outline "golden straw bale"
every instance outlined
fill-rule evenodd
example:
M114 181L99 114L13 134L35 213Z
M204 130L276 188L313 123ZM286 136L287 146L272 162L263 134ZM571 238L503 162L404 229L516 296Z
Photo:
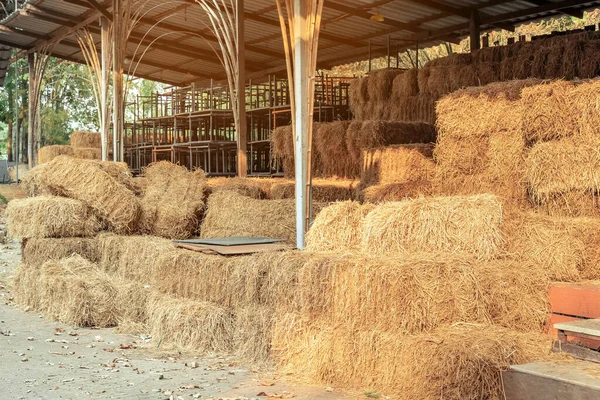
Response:
M480 259L490 259L499 255L503 249L503 240L501 232L502 222L502 205L496 196L485 194L481 195L427 198L423 198L379 205L367 215L364 225L363 248L367 248L375 254L403 254L422 251L446 251L459 254L467 254Z
M434 195L433 185L431 181L421 180L415 180L402 183L385 184L370 186L362 190L362 195L361 199L366 202L376 204L387 202L395 202L417 197Z
M100 148L74 148L74 157L79 159L96 160L101 160L102 156Z
M282 161L284 171L286 178L293 178L295 174L294 153L294 143L293 130L291 125L284 126L281 126L274 129L271 135L271 139L273 146L273 157Z
M251 198L260 199L270 198L271 194L271 190L274 185L287 182L286 180L279 178L263 178L215 177L206 180L206 184L209 191L214 192L225 190L230 190Z
M45 179L49 186L59 191L66 196L83 202L92 209L95 214L108 224L109 229L117 233L131 233L135 231L140 213L140 205L138 200L132 192L104 171L98 165L85 160L79 160L64 156L59 156L49 163L44 170Z
M311 251L339 251L344 252L354 250L360 248L362 239L361 234L363 221L367 214L373 210L374 206L369 204L361 205L360 203L352 201L346 201L333 204L323 209L315 219L311 227L306 236L306 250Z
M577 218L551 217L531 212L525 213L514 213L507 216L504 229L507 242L507 251L519 259L536 265L541 271L545 271L552 280L567 281L578 281L582 279L600 279L600 254L598 250L600 241L600 219L594 218Z
M96 238L33 238L29 239L23 239L22 250L22 262L29 265L33 265L39 267L48 260L59 260L63 258L67 258L74 255L78 255L92 262L97 262L99 258L98 244Z
M74 154L73 148L71 146L63 145L52 145L50 146L45 146L39 149L38 154L38 163L43 164L52 161L56 157L60 155L64 155L73 156Z
M250 256L228 257L201 254L183 250L176 250L160 254L156 263L159 267L154 269L152 281L159 292L174 296L213 303L223 307L263 306L292 308L297 307L296 291L299 271L308 260L314 257L311 253L290 251L258 253Z
M458 321L492 323L525 332L543 332L547 326L549 280L543 266L510 259L486 261L477 261L470 257L435 254L413 253L400 257L376 257L358 254L332 255L324 262L308 263L303 267L300 277L300 287L304 311L324 317L332 324L350 324L356 328L396 332L406 334L430 331L441 325Z
M39 283L41 302L41 309L48 318L57 320L64 323L82 327L110 327L118 324L119 306L116 301L118 297L118 287L107 274L97 269L93 264L78 255L58 261L48 261L41 267Z
M361 184L379 184L402 183L413 181L428 180L432 179L435 173L435 164L432 159L433 145L429 144L416 144L412 145L397 145L378 148L363 151L362 160L363 167L361 177Z
M449 136L457 138L464 138L483 137L496 132L505 131L520 132L522 125L521 90L542 82L538 80L526 80L524 81L499 82L480 87L473 87L460 90L450 94L439 100L436 107L438 136L440 139Z
M133 178L133 175L126 162L119 162L95 160L87 160L93 165L99 166L103 171L136 194L141 194L140 178Z
M419 95L418 76L418 69L412 69L408 70L401 74L397 75L394 79L392 87L392 97L398 99L406 97L415 96Z
M411 123L388 121L353 121L350 125L347 132L347 147L350 154L355 160L360 161L363 150L398 144L425 143L435 142L436 136L436 132L434 126L424 123Z
M98 236L96 240L99 267L110 274L121 278L153 285L156 283L152 280L154 268L161 268L161 264L158 261L159 256L175 249L175 245L169 240L157 237L149 236L123 236L106 233Z
M70 141L71 146L75 149L78 148L101 148L101 133L90 132L74 131L71 136Z
M119 333L139 334L141 333L146 334L149 332L148 325L148 319L147 310L149 297L151 296L151 289L146 285L136 282L113 278L113 282L117 284L118 289L117 296L115 300L118 306L118 313L117 320Z
M147 182L143 197L141 201L142 214L140 224L140 229L142 233L174 239L188 239L197 232L201 214L204 209L204 200L206 184L205 173L201 170L190 172L184 167L163 161L144 168L144 172Z
M12 292L16 304L22 307L27 311L41 309L41 302L39 282L41 264L35 264L23 263L16 269L12 286Z
M600 217L600 201L597 193L589 191L577 191L573 190L568 192L554 193L542 196L534 200L533 206L535 210L550 216L565 217Z
M386 102L391 97L393 88L393 83L396 77L402 75L402 71L397 69L381 69L369 73L368 97L369 101L376 103Z
M521 333L491 325L469 324L460 323L442 327L431 333L416 335L402 335L370 329L356 330L346 326L332 326L326 321L307 321L295 315L289 315L275 322L273 348L282 350L276 353L276 362L286 371L290 371L316 383L344 387L359 387L366 390L375 387L387 395L403 399L453 399L458 400L503 399L503 390L501 372L513 365L543 359L550 352L551 338L537 334Z
M236 356L238 359L249 362L267 364L271 361L271 330L273 322L274 310L269 307L264 307L248 306L238 308L234 310L235 316L235 323L233 343Z
M440 136L434 151L434 158L438 166L438 170L445 177L460 174L474 174L482 172L489 166L488 154L490 153L489 148L489 138L485 137L460 138L452 136Z
M49 197L42 196L31 198L10 201L5 212L8 220L8 232L11 237L25 238L78 237L93 236L102 229L102 225L96 216L91 213L89 208L80 201L61 197Z
M312 200L318 202L331 203L329 202L343 201L353 199L355 195L355 187L356 181L336 179L325 179L315 178L312 182ZM282 199L291 199L295 198L295 182L287 182L289 183L275 184L272 189L271 199L275 200Z
M234 319L232 313L213 304L184 299L175 299L162 295L151 295L148 302L148 319L152 337L155 344L161 348L192 351L196 353L218 352L223 353L231 351L233 347Z
M600 79L568 82L564 81L556 81L528 88L523 90L523 108L522 130L527 142L545 141L574 136L585 138L598 138L597 127L600 123L600 117L597 111L597 105L600 100Z
M557 141L538 143L530 151L526 161L525 176L530 187L532 195L535 200L542 200L550 195L558 193L565 193L573 191L584 192L588 191L594 193L600 191L600 141L584 143L571 138Z
M295 244L296 232L295 200L257 200L242 196L234 192L218 192L209 196L207 204L207 212L201 227L201 237L207 238L241 236L260 237L267 237L284 239ZM313 202L313 217L323 207L323 203Z

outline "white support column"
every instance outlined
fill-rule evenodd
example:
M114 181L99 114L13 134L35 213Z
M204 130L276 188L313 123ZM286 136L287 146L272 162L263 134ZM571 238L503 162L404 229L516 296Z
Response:
M244 6L244 0L237 0L236 31L237 50L238 76L238 86L236 89L238 106L239 120L238 125L239 129L238 136L238 164L237 171L239 177L246 177L248 168L247 155L247 126L246 111L245 88L245 29Z
M112 50L111 48L109 31L110 27L110 21L105 17L100 17L101 33L101 54L102 80L100 97L101 99L101 113L102 117L101 126L101 157L103 161L108 161L109 146L108 139L110 132L110 110L108 101L110 73L111 68L110 63L110 54Z
M124 115L123 90L123 53L125 49L121 48L124 42L123 38L125 27L122 26L122 0L113 0L113 69L113 161L123 161L123 119Z
M304 249L305 230L307 191L307 122L307 118L309 114L308 105L308 58L306 40L307 40L306 23L306 7L305 0L294 0L294 36L292 39L294 43L294 61L293 65L295 100L295 168L296 190L296 217L297 249Z

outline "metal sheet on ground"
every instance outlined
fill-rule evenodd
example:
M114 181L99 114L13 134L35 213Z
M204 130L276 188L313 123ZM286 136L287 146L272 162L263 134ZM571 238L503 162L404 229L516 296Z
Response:
M261 244L279 243L284 241L286 239L281 239L261 237L247 237L240 236L236 237L216 238L189 239L187 240L174 240L175 243L198 245L225 246L256 245Z

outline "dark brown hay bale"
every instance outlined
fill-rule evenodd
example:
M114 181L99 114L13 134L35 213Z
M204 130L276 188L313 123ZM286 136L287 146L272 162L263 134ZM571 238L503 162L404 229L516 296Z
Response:
M359 172L359 167L355 161L350 158L347 146L347 132L350 122L348 121L335 121L335 122L319 124L314 134L314 154L319 156L322 164L322 175L329 177L335 176L353 178L358 176Z
M350 109L355 118L360 119L364 119L369 117L367 108L367 104L369 101L369 95L368 91L369 87L369 77L360 77L362 78L357 78L351 81L349 91L349 103Z
M329 202L344 201L353 199L355 195L355 181L348 180L326 179L313 179L312 186L312 200L318 202L331 203ZM272 191L271 199L275 200L286 199L295 199L295 182L288 182L274 185Z
M368 100L374 103L385 103L391 97L395 78L402 74L402 70L392 69L384 69L380 70L374 71L369 74L368 85Z
M422 68L418 70L418 81L419 93L422 94L430 94L429 84L429 80L431 73L432 68L426 66L426 67Z
M435 171L435 165L432 159L433 145L429 144L417 144L413 145L397 145L367 150L363 152L362 161L363 168L361 176L361 185L401 183L411 181L426 180L430 180L434 177Z
M417 96L419 94L418 75L418 69L410 69L398 75L394 78L392 92L392 98L399 99L405 97Z
M42 264L50 260L59 260L63 258L67 258L73 255L78 255L92 262L96 262L100 260L98 244L95 238L32 238L23 241L22 250L22 262L25 264L41 267Z
M208 197L207 212L201 227L201 237L206 238L241 236L278 238L285 239L291 243L295 243L296 233L295 200L257 200L245 197L233 192L217 192ZM313 204L313 215L316 215L323 205L317 202Z
M286 125L288 126L277 127L272 133L271 139L273 144L273 156L278 159L281 159L283 164L283 168L286 178L293 178L295 175L294 152L294 143L293 130L291 125Z
M79 159L94 160L101 160L102 156L100 148L75 148L73 149L74 153L74 157Z
M472 53L472 58L475 64L482 64L487 63L498 64L503 61L504 52L504 48L501 46L494 46L480 49Z
M90 132L74 131L71 136L70 141L71 146L75 149L78 148L101 148L101 133Z
M28 238L36 237L40 238L61 237L80 237L93 236L102 229L102 225L96 216L92 214L87 206L79 201L67 198L42 196L38 197L10 201L5 211L7 219L9 237Z
M600 75L600 44L596 41L586 41L583 45L582 53L581 58L579 65L579 78L594 78Z
M202 211L204 210L204 201L206 181L204 172L200 170L191 173L184 167L164 161L151 165L144 169L144 175L148 182L141 200L142 212L140 227L142 233L174 239L188 239L197 232Z
M49 163L45 169L45 180L52 189L58 191L63 195L81 201L91 208L96 215L106 222L109 228L116 233L131 233L136 230L140 212L140 205L138 200L131 191L108 174L97 164L84 160L79 160L65 156L59 156Z
M501 70L500 69L500 65L496 63L481 63L475 65L475 75L476 84L473 86L484 86L491 83L500 81Z
M394 398L467 400L503 398L503 390L501 373L512 365L536 361L548 355L552 341L538 333L519 333L492 325L462 324L441 327L435 331L425 334L407 336L370 329L357 330L346 325L334 326L323 320L318 321L303 319L297 316L287 316L275 322L273 348L285 349L278 353L276 359L281 368L320 384L345 387L355 387L360 384L365 391L375 387Z
M433 194L433 186L431 181L417 180L402 183L384 184L367 187L362 193L362 197L365 202L377 204L388 202L395 202L423 196L429 196Z
M350 125L347 132L347 147L351 155L355 160L360 161L363 150L392 145L395 144L428 143L435 141L436 135L435 128L431 125L424 123L409 123L390 121L353 121Z
M420 93L440 97L459 88L454 86L450 77L454 77L454 81L456 81L462 67L449 66L447 67L440 67L430 68L426 89L427 90L423 90L420 85Z
M452 92L462 88L474 86L478 84L475 67L472 65L464 65L466 66L460 66L452 67L448 70L448 74L445 78L450 81L450 86L447 92ZM445 94L440 92L440 95Z
M52 161L56 157L60 155L64 155L73 156L74 154L73 148L71 146L59 145L54 145L52 146L45 146L39 149L38 154L38 163L43 164Z

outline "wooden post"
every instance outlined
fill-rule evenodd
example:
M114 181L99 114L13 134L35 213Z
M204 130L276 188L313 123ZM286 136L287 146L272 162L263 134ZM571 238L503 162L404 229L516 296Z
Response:
M101 123L101 157L103 161L107 161L109 151L108 144L108 139L110 131L110 109L108 101L110 73L111 68L110 63L110 55L111 51L109 30L110 28L110 23L106 17L100 17L101 35L101 61L102 71L100 100L101 102L101 114L102 118Z
M32 169L35 165L34 155L36 146L34 138L35 136L34 129L35 131L35 119L36 115L35 108L35 99L34 80L37 79L35 67L35 53L28 53L28 60L29 73L28 82L28 140L27 155L29 168Z
M248 168L247 155L247 126L246 111L245 88L245 33L244 4L244 0L237 0L236 30L237 52L238 76L238 87L236 88L237 96L237 105L239 116L239 132L237 132L238 146L238 154L237 159L238 163L237 170L239 177L246 177Z
M307 127L309 111L308 106L308 57L306 23L306 5L304 0L294 0L294 36L292 40L294 44L294 63L293 67L295 102L295 167L296 201L296 230L297 236L296 240L298 249L304 249L305 236L306 203L309 199L307 195L307 135L308 131Z
M123 145L122 141L123 137L123 66L123 53L124 49L122 48L124 31L122 17L123 7L122 0L112 0L113 8L113 93L113 161L123 161Z
M480 15L478 10L474 8L471 10L470 27L470 46L471 52L481 49L480 36L481 31L480 26Z

